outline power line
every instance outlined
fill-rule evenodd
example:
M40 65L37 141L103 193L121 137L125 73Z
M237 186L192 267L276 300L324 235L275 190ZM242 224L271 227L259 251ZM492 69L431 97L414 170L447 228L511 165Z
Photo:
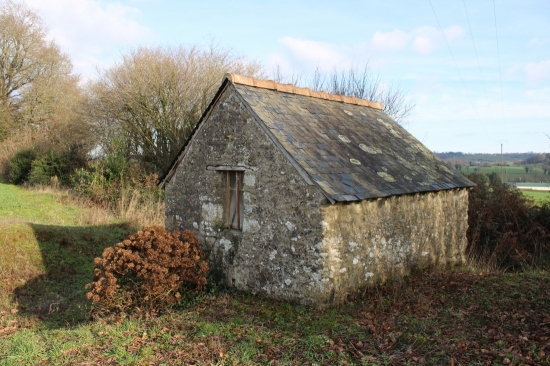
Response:
M506 125L504 119L504 102L503 97L502 78L501 67L499 49L498 33L497 22L496 9L495 0L493 0L494 16L495 26L495 30L497 49L497 55L499 70L500 89L501 93L501 120L504 126L504 131L506 137Z
M486 88L485 82L482 71L478 54L473 35L473 33L465 0L463 0L463 3L465 12L469 27L472 42L477 61L483 88L486 99L489 101L489 99ZM489 104L489 109L491 116L490 120L494 129L497 130L497 127L495 121L495 117L491 110L490 106Z
M462 77L459 69L452 52L448 42L446 38L440 23L434 8L431 2L431 0L428 0L433 12L437 22L440 30L444 39L456 69L465 91L474 111L478 120L480 120L480 119L474 104L471 98L468 90Z
M482 82L485 95L488 100L488 95L486 89L484 79L482 72L478 55L477 50L473 36L473 33L466 6L465 0L463 0L464 9L465 11L469 27L471 38L473 44L474 50L476 57L480 74Z
M500 164L501 168L501 182L504 182L503 177L503 145L504 143L508 143L509 142L505 140L501 140L496 142L500 143L501 153L501 160Z

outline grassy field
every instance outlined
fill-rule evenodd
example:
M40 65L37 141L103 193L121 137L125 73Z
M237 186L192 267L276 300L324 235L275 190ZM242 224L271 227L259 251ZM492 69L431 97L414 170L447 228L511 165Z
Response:
M350 302L337 308L321 310L258 298L250 295L212 289L167 311L157 318L145 319L120 318L109 322L89 321L83 287L92 277L92 258L125 236L130 230L123 222L111 221L89 223L90 211L72 204L63 195L28 191L0 183L0 294L5 294L0 301L0 365L115 365L169 365L174 364L223 365L417 365L492 365L525 364L550 365L550 273L541 269L515 274L484 273L467 268L443 272L427 272L366 291Z
M2 314L17 313L25 323L52 326L61 326L77 323L87 318L87 303L83 297L83 284L90 279L93 258L101 254L104 248L115 244L130 232L126 224L112 220L108 214L103 216L108 222L101 225L90 225L90 221L97 216L96 212L70 204L63 203L69 199L66 193L43 193L25 190L11 185L0 184L0 310Z
M550 202L550 192L546 191L540 191L522 190L522 193L526 196L538 203L549 202Z
M463 166L461 170L462 173L467 175L477 171L488 174L495 172L500 176L502 176L504 182L550 182L550 175L544 173L539 163L536 165L527 165L530 169L528 173L525 170L525 165L515 166L506 166L502 167L502 172L500 166Z

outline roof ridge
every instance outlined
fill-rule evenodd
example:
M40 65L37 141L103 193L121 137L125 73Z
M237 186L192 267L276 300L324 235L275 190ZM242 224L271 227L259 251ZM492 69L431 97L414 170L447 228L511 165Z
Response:
M284 84L276 82L272 80L263 80L237 74L233 73L226 73L225 78L236 84L239 84L278 91L292 94L296 94L305 96L351 104L369 107L382 110L384 108L382 103L354 97L340 95L338 94L331 94L326 92L313 90L306 88L297 87L291 84Z

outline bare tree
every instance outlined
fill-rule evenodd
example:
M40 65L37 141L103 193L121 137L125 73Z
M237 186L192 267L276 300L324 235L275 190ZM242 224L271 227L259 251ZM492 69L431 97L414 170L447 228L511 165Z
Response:
M48 100L45 93L46 89L52 90L52 86L64 79L64 83L71 82L75 86L77 81L71 76L72 66L67 56L63 54L55 43L46 39L47 30L38 14L23 4L9 0L0 3L0 71L2 76L0 83L0 139L13 129L21 126L23 122L37 124L52 118L52 114L42 107L40 114L37 114L39 105L44 105ZM49 108L52 104L47 103Z
M399 124L404 124L415 105L406 98L406 93L397 85L383 83L378 74L373 73L367 62L363 68L351 67L347 70L341 71L335 70L331 73L323 73L317 68L311 76L295 75L294 73L289 77L285 77L278 66L274 69L273 76L275 81L289 83L319 91L324 91L329 93L355 97L383 103L385 112L389 115Z
M10 0L0 1L0 142L0 174L6 174L9 161L18 151L32 147L39 151L55 150L59 152L75 154L82 158L95 144L90 138L89 127L78 111L83 100L83 94L79 84L79 77L72 73L72 65L69 59L53 41L47 39L47 30L38 14L22 3Z
M91 122L96 126L100 134L101 147L108 153L111 139L117 138L125 142L129 155L142 163L148 171L164 172L185 141L216 91L225 73L232 72L253 76L261 76L261 68L258 64L246 62L242 57L236 55L230 50L211 44L208 49L202 50L196 47L184 48L140 47L122 56L122 60L107 70L100 70L98 79L89 85L89 101L87 112Z

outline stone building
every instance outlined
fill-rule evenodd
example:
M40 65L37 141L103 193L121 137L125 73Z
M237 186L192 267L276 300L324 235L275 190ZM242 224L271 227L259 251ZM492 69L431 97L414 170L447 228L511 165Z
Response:
M393 276L407 275L412 269L459 264L464 260L467 226L468 188L474 185L459 173L448 168L417 140L382 111L382 104L232 74L228 74L188 140L160 184L166 192L166 227L170 230L192 229L199 235L212 269L222 274L228 284L239 289L279 299L324 306L340 302L355 291Z

